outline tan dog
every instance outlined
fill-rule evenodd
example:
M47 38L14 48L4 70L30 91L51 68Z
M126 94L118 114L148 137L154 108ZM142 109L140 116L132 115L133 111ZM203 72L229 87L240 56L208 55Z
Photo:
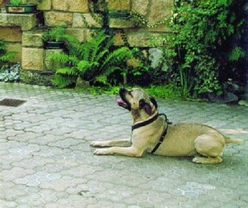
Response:
M164 119L157 111L157 102L142 90L135 88L129 91L121 87L120 92L121 98L117 99L117 103L130 111L133 119L132 134L131 139L100 141L95 141L91 143L92 146L97 147L109 147L107 148L102 148L94 150L94 154L100 155L113 154L119 154L128 156L141 157L145 151L147 151L154 154L168 156L195 156L192 162L199 163L221 163L222 161L221 157L226 143L230 143L245 144L244 140L230 138L225 136L215 129L209 126L201 124L185 123L170 124L167 122L166 115Z

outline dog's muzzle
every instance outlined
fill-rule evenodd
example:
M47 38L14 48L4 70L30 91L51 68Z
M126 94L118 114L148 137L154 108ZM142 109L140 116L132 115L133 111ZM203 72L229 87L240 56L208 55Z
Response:
M116 101L118 105L124 108L129 110L129 111L131 110L131 106L127 100L126 101L125 95L127 91L125 88L121 88L119 91L120 98L116 98Z

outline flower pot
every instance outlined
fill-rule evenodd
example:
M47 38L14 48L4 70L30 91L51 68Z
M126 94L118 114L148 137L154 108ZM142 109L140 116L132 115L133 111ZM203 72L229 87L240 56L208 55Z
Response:
M9 13L21 14L30 13L34 13L36 10L37 5L35 4L21 4L16 6L8 4L6 6L5 4L6 12Z
M60 49L64 48L64 42L60 41L54 42L56 41L49 41L45 42L45 48L48 49Z

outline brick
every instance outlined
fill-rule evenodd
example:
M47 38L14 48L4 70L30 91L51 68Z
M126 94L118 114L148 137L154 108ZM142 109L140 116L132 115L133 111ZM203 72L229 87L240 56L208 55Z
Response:
M148 18L150 23L152 24L158 21L160 21L164 19L169 17L171 14L171 10L173 6L173 2L175 1L169 0L157 0L152 2L154 3L152 4L151 5L149 15L149 17Z
M132 1L132 11L138 12L138 13L142 15L146 15L148 14L149 4L149 0L134 0L136 1Z
M127 35L126 33L127 39L128 41L131 46L144 47L153 47L154 43L154 41L158 42L160 35L161 37L161 33L152 33L150 32L146 29L139 29L133 30L134 29L127 31Z
M22 69L27 70L43 70L43 69L44 49L36 48L29 48L23 47L22 50Z
M31 47L29 46L33 47L35 46L36 47L43 47L42 34L44 33L41 31L30 31L26 32L23 32L22 41L22 45L25 47Z
M68 26L72 25L73 15L72 13L60 12L48 11L50 12L44 12L45 24L45 25L50 26L56 26L62 24L68 25Z
M43 0L38 4L37 9L43 11L51 10L51 0Z
M79 13L74 13L73 16L73 25L71 26L76 27L80 27L87 28L87 26L83 20L83 16L84 17L89 26L96 27L100 28L101 26L101 24L95 20L91 14L89 13L83 13L85 14ZM96 14L95 14L97 19L98 17L99 19L100 22L101 20L101 16L100 16Z
M35 28L36 24L36 18L34 14L14 14L16 15L10 14L1 14L0 12L0 26L9 26L14 27L12 26L20 27L22 31L30 30L34 28Z
M111 10L130 10L130 0L106 0L107 3L108 1L108 8Z
M60 1L62 0L53 0L52 5L54 10L66 11L73 12L88 12L88 0L76 0L72 1L70 0L66 0Z
M129 28L134 27L134 22L130 20L118 18L110 18L109 24L111 28Z
M74 35L78 40L82 42L85 41L86 37L85 39L85 32L86 30L82 28L70 28L66 30L66 33L69 34Z
M22 47L21 43L8 43L6 48L8 52L16 52L15 56L11 59L10 58L10 62L16 63L17 62L21 62L22 56L22 52L21 54Z
M11 42L21 42L22 40L22 32L20 28L14 27L0 27L0 39Z

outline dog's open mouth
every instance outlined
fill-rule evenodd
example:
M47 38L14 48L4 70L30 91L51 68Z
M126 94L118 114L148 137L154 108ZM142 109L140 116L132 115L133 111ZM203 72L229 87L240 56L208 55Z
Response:
M120 106L126 109L130 108L129 107L127 103L121 98L116 98L116 103Z

